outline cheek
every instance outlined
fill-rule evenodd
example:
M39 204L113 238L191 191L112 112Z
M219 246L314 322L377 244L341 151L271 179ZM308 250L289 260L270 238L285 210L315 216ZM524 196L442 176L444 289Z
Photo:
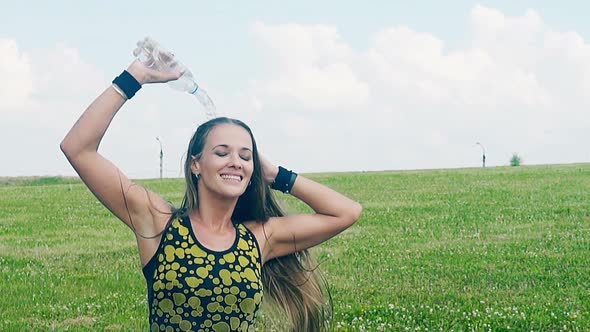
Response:
M204 171L211 173L216 173L219 169L223 168L225 164L221 158L209 158L209 159L202 163L201 166Z

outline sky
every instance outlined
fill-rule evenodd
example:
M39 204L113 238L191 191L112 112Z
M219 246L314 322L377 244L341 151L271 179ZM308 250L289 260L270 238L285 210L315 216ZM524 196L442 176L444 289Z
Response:
M590 23L586 15L590 10L590 3L582 1L353 1L252 1L246 2L180 1L0 1L0 176L71 176L76 174L59 149L60 141L89 104L133 61L132 51L137 41L148 35L169 49L192 70L199 84L206 89L217 106L217 114L244 120L252 129L262 154L273 162L299 172L331 172L480 167L483 146L488 166L505 166L516 152L525 164L552 164L590 162L590 116ZM199 124L206 120L204 110L192 96L169 88L166 84L145 85L116 115L98 150L131 178L155 178L159 176L159 137L164 150L164 177L181 177L182 162L190 137Z

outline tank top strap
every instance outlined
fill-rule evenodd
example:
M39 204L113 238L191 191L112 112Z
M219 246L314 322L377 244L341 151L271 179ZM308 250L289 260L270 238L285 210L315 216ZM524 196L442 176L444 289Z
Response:
M236 249L241 250L251 258L259 270L261 267L261 256L260 247L257 240L255 236L250 229L241 223L235 223L238 230L239 238Z

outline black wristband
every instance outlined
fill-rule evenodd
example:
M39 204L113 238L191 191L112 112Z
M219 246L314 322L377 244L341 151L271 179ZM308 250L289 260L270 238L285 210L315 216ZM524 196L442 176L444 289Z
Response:
M111 82L115 84L123 91L123 93L128 97L126 98L131 99L141 88L141 84L128 72L125 70Z
M296 179L298 175L297 173L293 172L291 172L291 175L289 183L287 187L286 193L290 193L291 192Z
M294 185L295 180L297 176L297 173L286 169L279 165L279 171L274 181L271 185L272 189L278 190L284 193L289 193Z

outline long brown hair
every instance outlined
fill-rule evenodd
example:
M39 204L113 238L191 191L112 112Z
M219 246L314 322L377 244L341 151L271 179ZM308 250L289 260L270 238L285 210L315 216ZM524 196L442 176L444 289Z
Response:
M262 269L262 279L264 291L266 301L277 306L285 312L290 319L291 325L290 330L298 332L303 331L328 331L332 314L332 303L327 283L320 271L317 264L308 250L296 250L295 253L273 259L266 262ZM186 188L180 208L173 208L173 218L186 215L191 211L198 208L199 202L197 179L191 171L191 164L193 157L198 159L201 155L207 138L212 129L221 124L233 124L244 128L249 134L252 140L254 169L251 179L251 183L239 198L232 215L232 222L237 223L254 220L264 224L271 217L281 216L285 215L275 199L271 189L264 180L256 143L251 130L246 124L239 120L223 117L218 117L204 123L199 126L189 142L184 168Z

